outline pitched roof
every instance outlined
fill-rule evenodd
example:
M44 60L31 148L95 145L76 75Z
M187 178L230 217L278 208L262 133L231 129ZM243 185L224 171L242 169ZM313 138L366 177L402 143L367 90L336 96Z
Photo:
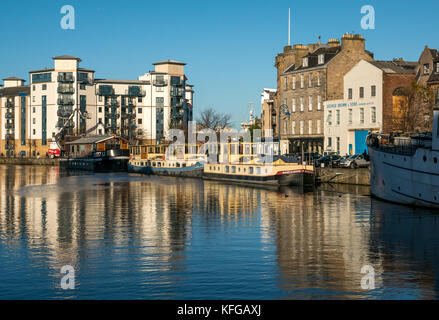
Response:
M417 64L416 62L411 62L400 60L396 60L392 61L367 61L382 70L386 73L401 74L415 74L415 71Z
M83 61L80 58L69 55L63 55L59 56L53 57L53 60L72 60Z
M1 89L0 90L0 96L16 96L20 94L21 93L30 94L30 87L28 84L27 86L9 87Z
M286 69L283 74L299 72L311 69L318 67L323 67L327 65L341 50L341 46L330 47L326 46L322 46L317 49L311 53L307 54L304 58L308 58L308 66L304 67L302 63L297 64L293 64ZM324 57L324 63L319 65L318 58L322 53Z
M6 80L7 81L8 80L25 81L25 80L20 78L14 77L10 77L2 79L5 81Z
M168 64L186 65L186 63L181 62L174 60L167 60L165 61L164 61L153 63L153 65Z

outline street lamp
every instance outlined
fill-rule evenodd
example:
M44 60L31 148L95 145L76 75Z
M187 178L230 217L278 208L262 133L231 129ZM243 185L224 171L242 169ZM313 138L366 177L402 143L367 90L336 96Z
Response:
M278 129L279 147L279 155L280 153L280 147L281 147L280 143L281 139L280 140L281 134L281 116L283 112L286 116L290 116L290 111L289 113L288 105L284 104L282 104L279 108L279 113L278 117L279 117L278 125Z

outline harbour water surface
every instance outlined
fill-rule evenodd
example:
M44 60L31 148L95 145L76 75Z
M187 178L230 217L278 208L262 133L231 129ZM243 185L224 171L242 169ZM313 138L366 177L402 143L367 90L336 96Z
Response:
M371 199L362 188L341 190L328 186L309 193L300 193L293 189L271 190L192 179L169 178L122 174L68 175L57 167L17 166L1 165L0 170L0 299L339 299L436 299L439 295L439 212L408 208ZM69 264L75 268L75 290L62 290L60 268ZM365 291L361 286L361 267L371 265L375 271L375 289Z

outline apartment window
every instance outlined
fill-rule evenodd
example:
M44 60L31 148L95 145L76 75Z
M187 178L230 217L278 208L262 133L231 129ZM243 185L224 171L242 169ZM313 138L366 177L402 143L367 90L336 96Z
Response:
M164 107L164 97L156 97L156 106L159 107Z
M340 152L340 137L336 137L336 148L338 149L336 149L339 154Z
M292 121L292 134L295 135L296 133L296 121Z
M142 108L138 108L138 113L141 114L142 112Z
M300 111L303 112L304 110L304 97L301 97L300 100Z
M296 76L293 76L292 81L292 89L295 90L296 88Z
M320 86L321 84L321 77L322 73L320 70L318 73L317 84L317 86Z
M332 137L328 137L327 148L330 149L332 148Z
M372 123L376 123L376 107L372 107L371 110L371 121Z
M304 57L302 61L303 61L303 67L308 67L308 57Z
M336 124L339 125L340 125L340 110L336 110Z
M98 134L101 135L102 135L102 129L98 129Z
M301 75L301 88L304 88L304 84L305 80L304 79L304 75Z
M428 74L429 72L429 64L427 63L428 64L424 64L424 74Z
M138 102L141 103L142 103L143 99L142 101L142 97L138 97Z
M309 111L312 111L313 104L312 97L310 94L309 99L309 108L308 106Z
M304 131L304 122L302 119L300 122L300 134L303 135Z
M99 98L99 102L102 102L103 100L103 98L100 94Z
M317 121L317 134L321 134L321 121L319 118Z
M317 110L321 110L321 95L317 95L319 96L316 98L318 98L317 105Z
M328 126L331 126L332 124L332 110L329 110L328 113L327 118L327 122Z
M308 123L308 134L312 134L313 133L312 128L313 130L312 126L313 128L312 124L313 124L312 120L309 120Z
M364 124L364 108L360 108L360 124Z
M142 119L138 119L138 124L141 125L142 123Z
M349 117L348 121L350 125L352 124L353 110L351 109L349 109Z
M36 122L36 119L34 118L33 117L32 122L35 126Z
M324 62L324 54L319 54L318 57L318 62L319 64L323 64Z
M350 88L348 90L348 98L349 100L353 99L353 90L354 89Z
M373 85L371 87L371 96L374 97L376 96L376 87L377 86Z
M31 86L33 87L33 91L37 90L36 89L36 86L35 85Z
M36 112L36 108L34 106L32 109L33 114L34 113Z
M296 98L293 98L292 101L292 112L296 112Z
M36 131L37 130L33 129L33 135L36 135Z
M98 121L99 124L102 124L102 118L99 118Z
M85 84L80 84L80 90L86 90L86 88Z
M360 98L364 98L364 87L360 87L359 90L359 96Z
M284 89L285 91L288 90L288 81L287 77L284 77Z
M32 99L33 102L35 102L35 96L33 96Z
M310 73L309 76L309 86L311 89L312 85L312 73Z
M101 113L102 113L102 107L98 107L98 112Z

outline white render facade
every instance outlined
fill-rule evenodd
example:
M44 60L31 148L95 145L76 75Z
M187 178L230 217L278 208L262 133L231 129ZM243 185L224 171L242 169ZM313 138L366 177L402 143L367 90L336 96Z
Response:
M344 99L340 100L333 100L324 102L324 153L337 153L341 155L362 153L367 150L365 139L369 131L377 132L382 130L383 91L383 71L369 62L362 60L355 65L344 77Z
M116 134L128 138L145 139L153 141L158 141L163 138L166 131L172 127L184 127L193 117L192 109L193 103L193 87L186 83L187 78L184 73L185 63L171 60L155 63L155 70L140 76L135 80L95 79L95 70L79 68L80 58L65 55L53 58L54 62L54 68L30 71L30 113L32 118L29 130L29 138L42 146L48 146L56 137L61 138L67 135L89 134L93 135L110 134Z

